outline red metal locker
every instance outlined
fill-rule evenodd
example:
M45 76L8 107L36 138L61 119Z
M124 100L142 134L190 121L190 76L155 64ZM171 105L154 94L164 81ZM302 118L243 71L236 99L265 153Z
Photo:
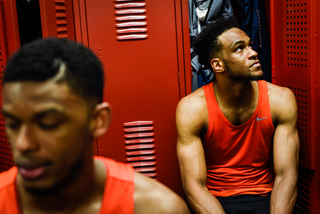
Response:
M7 60L10 54L11 54L20 47L19 31L18 26L18 19L17 14L16 5L15 1L7 0L0 0L0 68L1 76L4 72L4 67ZM7 170L13 166L13 162L10 145L6 136L5 131L5 125L4 120L2 116L0 116L0 172ZM0 89L2 92L2 76L0 78ZM0 103L2 107L2 94L0 94Z
M104 100L110 102L113 107L113 119L112 124L106 135L98 141L98 154L131 164L136 170L156 179L162 182L182 196L183 193L176 154L175 108L180 98L191 92L190 54L189 49L188 9L186 1L176 0L163 0L160 5L158 1L148 0L116 0L112 1L98 0L80 0L74 2L76 39L88 45L100 58L104 66L106 77Z
M271 27L272 49L272 73L273 83L290 88L294 93L296 97L298 108L298 126L300 141L300 157L299 161L300 165L299 171L298 192L297 206L301 209L302 213L319 213L320 209L319 168L319 157L320 149L318 136L320 132L319 125L320 116L319 112L320 106L319 99L319 91L317 88L317 81L319 81L319 39L316 34L319 34L319 22L320 2L315 0L290 0L280 1L271 0Z

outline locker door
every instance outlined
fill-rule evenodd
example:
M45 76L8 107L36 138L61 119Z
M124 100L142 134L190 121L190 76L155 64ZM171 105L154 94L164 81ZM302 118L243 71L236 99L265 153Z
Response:
M320 202L319 155L319 124L320 116L319 111L320 107L319 102L319 91L317 87L317 78L319 75L319 39L317 35L319 32L319 1L315 0L290 0L280 1L271 0L272 50L272 59L273 83L290 88L294 93L296 97L298 108L298 121L297 125L299 133L300 142L298 194L297 205L303 213L318 213L320 210L319 200Z
M162 0L161 3L153 0L116 0L112 1L98 0L79 0L74 2L74 10L80 13L75 15L76 31L76 38L86 44L98 55L102 62L105 70L105 83L104 100L110 102L113 108L112 124L106 135L98 141L98 154L131 164L136 170L162 182L181 195L183 195L176 153L175 109L180 97L185 95L191 91L190 61L188 27L188 11L187 2L183 1Z
M0 89L2 92L2 76L4 72L4 67L9 55L19 48L20 44L18 25L16 6L15 1L4 0L0 0L0 71L1 75L0 80ZM11 148L5 133L5 124L2 115L0 117L0 172L7 170L12 167L13 163ZM2 94L0 94L0 103L2 107Z

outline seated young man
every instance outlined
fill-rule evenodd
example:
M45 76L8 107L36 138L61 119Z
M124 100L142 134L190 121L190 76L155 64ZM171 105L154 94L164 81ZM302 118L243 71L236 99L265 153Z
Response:
M207 67L212 69L215 75L216 81L200 88L180 101L177 108L176 120L178 135L177 150L184 189L191 206L197 213L260 214L291 214L294 208L297 192L299 142L297 127L297 107L294 94L287 88L277 86L262 80L258 80L263 74L257 53L251 48L252 40L238 26L234 17L217 19L215 23L209 24L199 35L193 45L199 57L199 62Z
M103 135L107 130L110 122L111 114L110 105L102 101L103 93L104 77L101 63L95 55L87 48L77 43L64 39L50 38L33 42L23 47L11 57L7 64L3 78L3 102L2 113L6 121L6 133L9 138L13 153L15 166L8 171L0 174L0 214L37 213L132 213L189 213L187 206L181 198L163 185L134 171L131 166L101 157L94 157L94 145L95 139Z

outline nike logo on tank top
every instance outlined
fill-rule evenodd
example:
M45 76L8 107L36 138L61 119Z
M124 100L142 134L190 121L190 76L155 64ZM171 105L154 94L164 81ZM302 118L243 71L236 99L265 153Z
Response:
M232 125L224 115L218 105L213 89L213 83L203 86L208 112L209 121L207 134L202 138L207 168L207 188L215 197L224 197L236 195L247 194L265 195L272 191L273 186L272 151L272 147L274 128L270 111L267 82L258 80L259 90L258 104L253 114L247 122L239 126Z

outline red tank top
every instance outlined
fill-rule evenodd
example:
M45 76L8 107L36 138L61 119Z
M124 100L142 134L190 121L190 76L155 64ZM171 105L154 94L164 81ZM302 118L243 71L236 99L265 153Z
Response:
M134 169L130 166L126 164L120 163L113 160L101 157L95 157L95 159L99 159L106 165L108 176L107 182L105 184L104 193L102 202L99 214L104 214L108 213L116 214L120 213L125 214L129 214L134 213L134 182L135 174ZM13 167L8 171L0 174L0 213L7 214L18 214L22 213L20 208L15 181L18 172L16 167Z
M203 138L203 144L207 168L207 188L215 197L224 197L236 195L249 194L265 195L272 191L273 186L272 163L272 144L274 129L270 111L267 82L263 81L257 81L259 86L259 92L258 103L255 111L249 120L245 123L239 126L232 125L224 115L220 109L215 96L213 88L213 83L203 86L208 112L209 121L207 133Z

